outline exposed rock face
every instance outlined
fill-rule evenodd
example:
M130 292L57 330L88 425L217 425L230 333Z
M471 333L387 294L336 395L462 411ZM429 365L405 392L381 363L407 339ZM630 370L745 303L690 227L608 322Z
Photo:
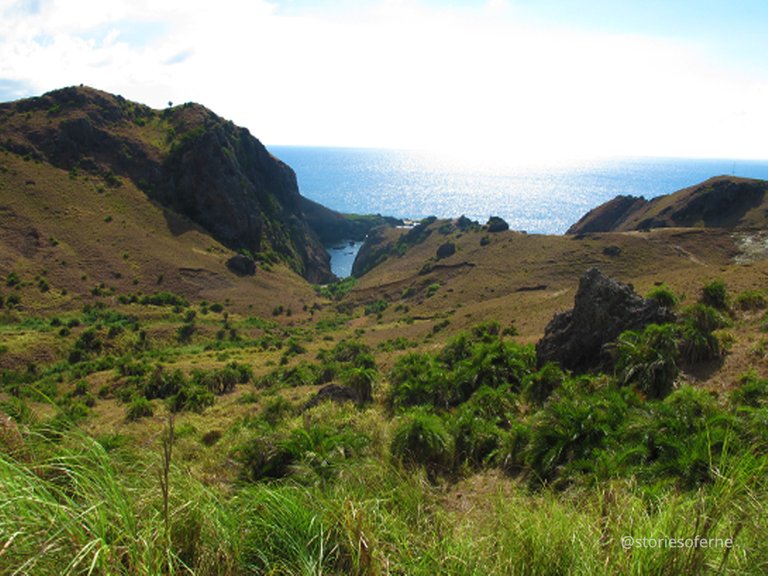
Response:
M507 222L500 217L496 216L491 216L486 225L488 232L494 233L509 230L509 226Z
M54 91L40 97L0 105L0 112L14 118L23 118L21 113L44 117L46 122L8 123L8 130L0 129L0 142L5 148L64 169L103 178L107 186L117 188L129 179L150 198L201 226L219 241L235 250L246 249L253 253L272 252L311 282L331 281L330 258L302 213L301 198L293 170L272 156L260 142L248 132L199 105L190 103L159 111L128 101L121 97L85 87L73 87Z
M238 254L228 259L226 263L228 268L236 274L241 276L254 275L256 271L256 266L255 261L242 254Z
M371 230L359 250L353 263L351 272L353 277L359 277L385 259L390 251L392 244L387 237L387 233L388 227L382 226Z
M674 321L674 315L655 301L644 299L635 293L631 286L623 284L605 276L597 268L592 268L581 278L573 309L556 315L546 327L545 334L536 346L537 358L540 365L550 361L558 363L565 369L576 371L585 371L609 364L609 360L604 353L603 346L616 340L621 333L627 330L640 329L651 323L662 323Z
M693 227L749 229L765 228L768 223L768 181L724 176L719 176L694 186L650 200L629 196L619 196L590 211L568 230L567 234L581 234L599 232L646 230L664 227Z
M451 242L447 242L438 247L436 254L436 258L439 260L450 256L456 253L456 248L455 244Z

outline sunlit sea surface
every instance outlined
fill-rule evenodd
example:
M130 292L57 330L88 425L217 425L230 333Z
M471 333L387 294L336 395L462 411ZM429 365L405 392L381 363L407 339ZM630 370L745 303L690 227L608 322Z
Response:
M300 190L303 195L339 212L372 213L417 219L432 215L440 217L457 217L463 214L484 224L491 215L503 217L513 229L536 233L561 234L589 210L619 194L652 197L673 192L718 175L729 175L768 179L768 161L721 159L617 158L543 163L497 162L408 151L342 148L268 146L270 151L293 168L297 175ZM341 259L354 259L352 247L344 246L339 254L332 254L332 265L335 269Z

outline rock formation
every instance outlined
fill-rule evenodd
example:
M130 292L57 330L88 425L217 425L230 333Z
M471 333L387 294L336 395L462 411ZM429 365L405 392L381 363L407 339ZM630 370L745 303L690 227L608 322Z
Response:
M488 221L486 225L487 231L492 233L501 232L509 230L509 225L505 220L500 217L496 216L491 216Z
M436 254L436 258L439 260L450 256L456 253L456 245L452 242L446 242L438 247Z
M674 321L674 315L655 301L644 299L635 293L632 287L618 282L605 276L597 268L592 268L581 278L573 309L556 315L546 328L544 337L537 343L536 350L538 363L555 362L565 369L583 371L605 366L609 361L604 349L605 345L616 340L621 333L627 330L640 329L649 324Z

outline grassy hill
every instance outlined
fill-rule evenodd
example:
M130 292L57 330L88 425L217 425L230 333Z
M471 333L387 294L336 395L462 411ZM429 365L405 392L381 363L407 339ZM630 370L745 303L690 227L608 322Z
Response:
M644 574L764 574L768 568L765 534L768 452L767 240L761 230L683 227L549 236L490 230L469 221L428 219L415 228L380 227L371 232L355 278L323 286L309 284L289 258L263 256L254 276L237 276L225 266L234 249L178 207L140 183L128 156L118 162L111 148L72 169L65 143L47 145L35 135L64 122L65 110L32 109L28 120L23 109L1 111L13 127L0 155L0 489L0 574ZM604 373L566 373L555 365L538 366L534 348L554 314L572 307L580 277L592 266L672 308L678 321L622 335L615 345L617 363ZM154 113L132 105L132 122L118 122L127 149L168 155L167 128L173 114L208 114L195 106ZM642 538L681 538L681 546L642 546ZM120 118L128 112L119 100L86 90L87 98L107 98ZM707 546L685 547L684 540L707 538Z

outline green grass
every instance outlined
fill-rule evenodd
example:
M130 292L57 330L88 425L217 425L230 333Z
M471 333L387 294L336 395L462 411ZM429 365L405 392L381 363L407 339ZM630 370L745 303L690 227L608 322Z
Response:
M407 474L394 465L368 460L348 472L340 482L302 486L289 482L243 486L226 496L206 487L172 463L169 472L168 524L165 519L163 493L156 478L163 464L159 453L130 454L119 447L108 454L100 444L72 430L53 442L42 437L27 436L28 454L15 460L0 451L0 486L5 500L0 510L0 539L3 543L1 574L264 574L379 574L384 573L427 574L763 574L768 566L768 548L763 540L766 509L765 463L751 457L726 455L717 462L718 474L713 485L691 492L644 488L632 480L614 480L593 488L577 487L559 493L547 490L532 493L518 482L496 475L483 475L478 494L429 483L417 472ZM638 538L733 538L733 548L623 548L622 537Z

